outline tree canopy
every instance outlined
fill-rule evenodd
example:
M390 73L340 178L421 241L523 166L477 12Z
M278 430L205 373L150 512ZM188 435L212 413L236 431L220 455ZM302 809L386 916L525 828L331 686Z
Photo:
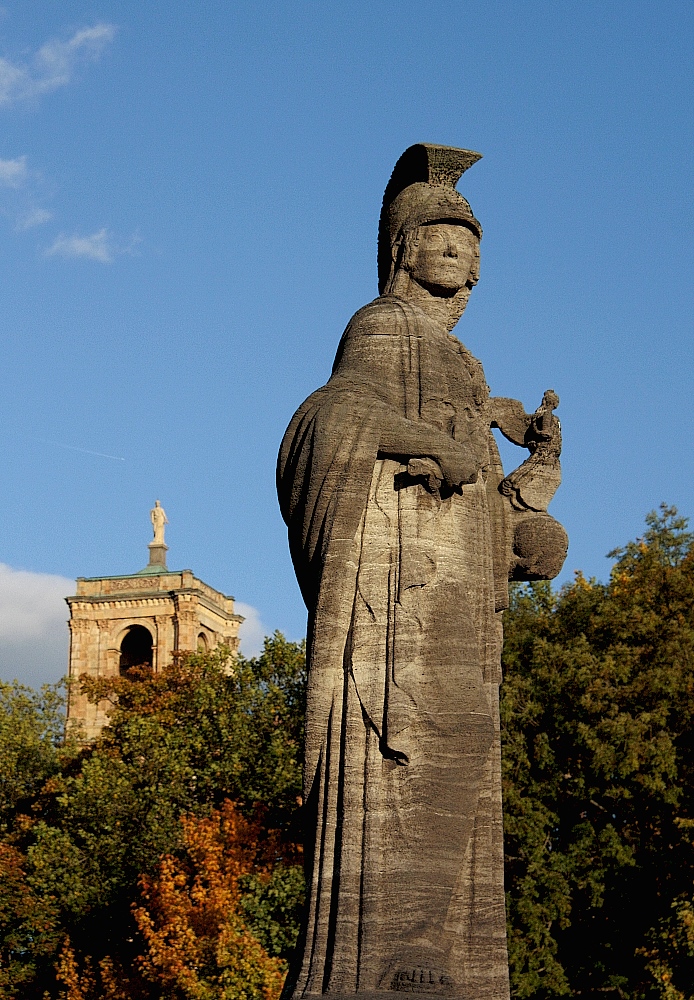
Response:
M694 539L675 510L664 506L648 516L645 535L610 554L616 560L607 585L581 577L555 595L545 582L517 588L505 620L504 683L502 706L506 865L512 982L515 996L594 995L689 997L694 995L694 935L692 831L694 827Z
M81 746L75 735L62 742L60 700L54 688L37 694L15 685L4 685L0 705L0 765L3 778L0 853L0 993L5 997L63 997L74 1000L108 997L273 997L278 994L286 957L295 943L303 886L296 820L300 800L305 660L303 647L274 635L258 659L232 661L227 651L179 657L159 675L137 667L126 677L83 681L92 699L112 701L110 724L95 743ZM221 911L228 912L224 933L214 923ZM248 954L245 966L238 962L239 949ZM176 934L188 943L176 946Z

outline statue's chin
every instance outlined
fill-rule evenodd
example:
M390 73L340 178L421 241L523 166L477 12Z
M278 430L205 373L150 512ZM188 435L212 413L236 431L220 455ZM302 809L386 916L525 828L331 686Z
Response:
M456 285L452 287L447 286L428 281L425 281L420 278L414 278L415 281L430 294L438 298L454 298L466 285Z

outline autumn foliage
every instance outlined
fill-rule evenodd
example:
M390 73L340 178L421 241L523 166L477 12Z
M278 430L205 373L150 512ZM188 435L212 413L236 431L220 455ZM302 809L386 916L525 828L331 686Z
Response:
M167 855L161 860L154 876L144 875L141 880L142 904L134 908L134 916L147 948L137 963L146 980L162 986L170 995L200 1000L250 998L261 1000L275 1000L282 987L286 965L281 959L271 957L249 928L241 909L241 880L255 871L264 874L257 864L261 831L258 823L246 821L233 803L226 801L222 809L203 819L183 818L185 854L181 857Z
M0 858L0 997L45 1000L137 1000L244 997L271 1000L279 994L288 957L296 939L304 883L296 819L300 801L304 674L304 648L274 636L258 659L236 661L231 672L226 653L180 657L162 674L141 673L91 685L92 697L112 701L111 723L99 740L85 747L58 722L60 701L52 689L38 694L11 684L0 687Z

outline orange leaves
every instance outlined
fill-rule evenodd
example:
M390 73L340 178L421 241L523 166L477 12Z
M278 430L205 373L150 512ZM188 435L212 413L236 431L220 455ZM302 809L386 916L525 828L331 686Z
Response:
M59 995L61 1000L133 1000L134 994L122 970L116 970L113 962L108 956L97 963L98 975L95 971L91 957L87 956L83 959L81 968L69 936L66 936L56 964L56 980L64 986Z
M244 819L231 802L225 801L221 809L202 819L183 818L185 855L181 861L169 855L161 859L156 877L143 876L141 883L143 905L134 908L135 919L146 944L146 951L138 963L145 979L190 1000L231 1000L238 997L274 1000L280 993L284 976L284 962L269 955L247 927L241 913L239 879L253 871L258 850L258 827Z
M183 817L184 849L180 858L168 854L160 860L156 875L141 877L141 903L132 908L145 950L135 961L135 970L123 970L108 956L95 963L87 956L79 957L66 935L56 966L56 979L62 986L59 1000L129 1000L133 997L165 997L175 1000L278 1000L284 980L284 962L270 956L243 920L239 880L253 872L257 873L259 824L245 820L232 802L225 801L221 809L204 818Z
M66 938L60 953L56 968L56 977L59 982L63 983L66 988L62 993L61 1000L89 1000L93 997L96 984L91 966L91 961L88 957L84 963L84 969L80 971L74 950L71 945L69 937Z

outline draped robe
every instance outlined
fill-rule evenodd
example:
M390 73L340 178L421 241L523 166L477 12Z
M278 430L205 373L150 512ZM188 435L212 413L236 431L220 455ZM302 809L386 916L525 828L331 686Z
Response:
M503 474L490 427L488 392L481 365L459 342L412 304L384 295L353 316L340 344L330 381L301 405L284 436L278 463L278 490L296 572L308 610L308 694L304 783L308 896L304 934L285 986L285 1000L322 994L365 997L391 991L471 998L508 998L508 981L504 905L498 695L501 643L500 612L507 603L508 552L505 502L497 490ZM408 457L379 453L380 425L390 412L467 441L478 457L478 478L459 493L434 488L408 465Z

